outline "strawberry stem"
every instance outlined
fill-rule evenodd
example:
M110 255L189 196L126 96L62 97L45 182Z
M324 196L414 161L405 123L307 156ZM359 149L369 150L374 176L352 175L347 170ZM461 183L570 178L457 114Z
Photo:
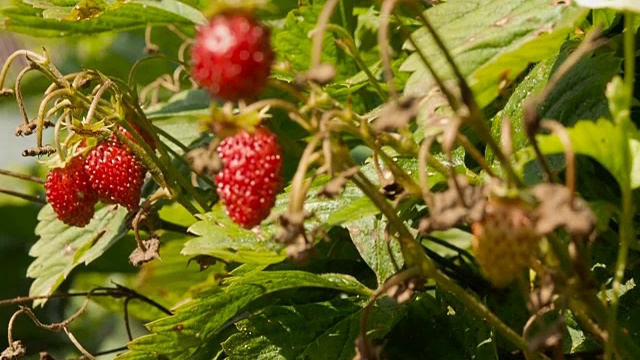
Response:
M4 188L0 188L0 193L16 197L36 203L43 204L47 204L46 200L36 196L25 194L11 190Z
M24 180L35 182L40 184L44 184L45 180L41 178L34 176L18 173L3 169L0 169L0 175L4 175Z
M633 221L633 196L631 184L631 156L630 141L631 131L623 131L624 139L621 143L620 155L625 168L623 179L620 185L622 198L622 211L620 215L620 228L619 232L620 244L612 286L612 297L610 302L607 323L608 340L605 344L605 360L611 360L616 346L618 306L628 258L629 248L635 238L635 233ZM635 71L635 42L634 23L635 17L632 12L626 10L625 15L624 44L624 89L626 100L626 109L620 109L619 114L614 114L614 121L625 130L634 127L630 117L629 109L633 100L633 90Z

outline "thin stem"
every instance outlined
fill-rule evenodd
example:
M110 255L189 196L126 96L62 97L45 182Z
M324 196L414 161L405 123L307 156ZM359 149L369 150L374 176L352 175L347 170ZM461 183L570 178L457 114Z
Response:
M90 124L95 112L99 102L104 92L112 86L113 84L111 80L107 79L99 89L96 93L89 107L87 114L83 123Z
M54 143L56 150L60 157L61 161L65 162L66 158L66 154L63 150L62 143L61 145L60 138L60 130L66 116L70 112L66 111L64 112L66 113L57 120L54 130ZM38 147L42 146L38 143ZM69 139L72 137L70 136L67 138Z
M430 150L431 146L435 140L435 136L431 136L423 140L419 151L418 160L419 181L422 191L422 197L426 204L431 208L431 193L429 184L428 179L429 175L429 171L427 165L431 157Z
M294 214L304 210L304 200L306 192L305 177L310 166L320 158L318 156L315 150L322 137L318 132L307 145L303 153L299 162L298 167L291 182L291 189L289 199L289 204L288 209L289 213Z
M488 163L487 164L485 157L481 153L468 139L463 133L457 132L456 135L458 143L463 146L465 150L481 167L484 170L492 177L496 177L495 173Z
M26 73L35 69L31 67L26 67L19 73L16 79L15 92L16 100L18 104L19 108L24 120L24 123L27 127L29 124L29 119L24 106L23 98L21 93L20 86L22 79Z
M361 56L358 48L354 40L348 32L343 28L334 24L327 24L327 30L336 32L343 36L346 40L345 45L353 59L355 60L357 64L370 80L370 83L374 88L382 101L387 102L388 96L385 92L380 85L378 81L364 61Z
M95 357L90 354L79 342L75 337L69 330L67 326L64 326L63 329L66 334L70 340L78 350L82 353L85 358L91 360L95 360Z
M295 122L308 132L312 132L313 128L309 121L299 110L296 106L286 100L271 98L257 101L245 107L243 110L246 114L252 111L259 111L267 106L281 109L288 112L289 118Z
M4 175L20 179L34 182L42 184L46 183L45 182L45 180L41 178L34 176L18 173L11 171L3 169L0 169L0 175Z
M545 119L541 123L541 127L551 131L557 135L564 148L566 168L566 185L570 192L569 204L573 205L576 188L576 165L575 154L569 134L564 126L558 121Z
M34 52L27 50L19 50L12 53L6 60L0 73L0 90L2 90L10 67L14 61L18 56L23 55L27 58L32 57L30 58L35 58L39 61L45 61L46 59L40 55Z
M526 340L509 327L480 301L476 296L462 288L445 275L436 269L431 275L434 281L441 287L453 295L469 309L481 317L484 321L488 323L498 332L513 344L523 351L528 358L532 358L533 354L530 353L529 346ZM547 356L540 355L544 358Z
M612 297L609 308L607 327L609 338L605 345L605 360L612 359L615 346L619 297L621 293L630 245L634 241L635 233L633 222L633 199L630 176L631 167L630 150L629 144L630 132L623 131L624 139L619 155L626 167L621 185L622 205L622 212L620 216L620 248L618 254L612 286ZM624 61L625 65L624 82L628 105L632 104L633 94L633 87L635 72L635 35L633 31L634 27L634 14L628 11L625 14L624 47ZM625 114L618 125L625 129L630 126L629 110L625 108Z
M131 69L129 73L127 83L130 89L134 86L133 82L136 71L140 65L148 61L155 60L163 60L175 63L185 67L185 63L179 61L171 58L164 55L155 55L141 59L134 64Z
M420 276L420 268L416 267L412 267L404 271L397 273L390 278L376 290L363 310L360 322L360 337L365 344L364 348L365 352L368 352L369 348L367 340L367 330L368 326L367 324L370 313L376 301L391 289L404 283L413 278ZM372 359L375 357L371 354L366 353L362 354L364 359Z
M294 87L288 83L284 81L273 79L269 79L268 83L270 87L283 91L294 97L301 102L305 102L306 100L305 96L298 90Z
M326 30L326 27L329 22L335 8L339 1L337 0L327 0L318 18L317 25L313 32L311 62L311 68L315 68L320 65L324 35Z
M366 196L370 198L387 219L392 228L394 228L398 235L397 238L401 246L403 256L408 266L418 266L422 274L427 276L435 271L435 267L431 260L424 253L421 246L410 232L403 222L396 213L394 208L387 201L372 182L360 170L352 178L353 183L364 192Z
M401 17L396 14L396 18L401 26L400 27L403 33L412 45L423 63L427 68L433 78L435 82L439 87L449 103L454 110L458 110L460 107L459 101L456 97L444 83L444 82L427 57L420 48L415 40L411 34L408 30ZM425 24L430 24L426 21Z
M36 203L42 204L46 204L48 202L47 201L39 197L31 195L25 194L7 189L0 187L0 193L1 193L16 197Z
M398 94L394 82L394 76L391 61L391 52L389 42L389 30L390 16L396 6L397 0L387 0L382 3L379 18L380 25L378 33L378 41L379 51L384 72L384 77L388 86L390 97L394 99L398 99Z
M45 120L45 116L44 112L49 102L56 97L64 95L73 96L72 90L68 89L58 89L46 95L41 103L39 108L36 128L36 133L37 147L42 147L42 138L44 127ZM58 120L59 122L62 118L62 115Z
M190 169L190 165L188 161L182 156L173 150L171 148L167 147L167 151L176 159L182 163ZM206 176L199 174L196 173L196 177L197 176L205 182L214 189L216 188L215 184L211 179Z

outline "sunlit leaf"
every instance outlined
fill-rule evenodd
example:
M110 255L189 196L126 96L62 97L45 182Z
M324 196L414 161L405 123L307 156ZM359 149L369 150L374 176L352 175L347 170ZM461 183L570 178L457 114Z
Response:
M241 332L230 337L222 346L230 359L237 360L272 359L276 358L287 359L353 359L355 352L355 341L359 333L360 322L366 299L352 297L345 299L337 299L332 301L294 306L275 306L266 308L258 314L235 324ZM400 315L404 313L404 307L398 307L387 299L373 307L369 316L369 326L368 339L374 341L385 336Z
M12 6L0 10L0 15L6 17L4 27L11 31L41 37L61 37L77 35L83 35L111 31L122 31L145 27L149 24L171 24L175 26L192 26L196 24L204 24L207 20L201 12L186 4L176 0L135 0L124 2L110 0L109 2L95 0L69 1L49 0L25 1L15 0Z
M562 2L552 2L545 0L516 0L512 1L486 0L454 0L431 8L425 12L474 92L481 107L487 105L532 62L539 61L555 53L566 36L581 19L587 14L588 10ZM401 70L413 73L406 84L405 94L424 95L434 86L434 81L418 54L414 52L402 65ZM412 34L419 48L444 80L453 79L453 73L445 58L426 28L422 28ZM411 44L407 42L404 47L413 50Z
M579 122L572 128L567 129L569 134L574 151L578 154L589 156L595 159L615 177L619 184L623 184L626 178L630 175L632 189L640 187L640 139L640 135L636 130L629 142L631 157L631 167L626 169L622 156L612 156L611 149L621 149L626 138L622 128L614 125L611 121L601 119L596 122L584 121ZM556 135L539 135L537 139L542 152L546 154L556 154L564 152L564 147Z
M243 228L231 221L224 212L224 207L219 203L211 212L204 215L202 219L190 227L189 231L197 236L197 237L186 242L182 251L183 255L190 257L201 255L207 255L215 258L243 263L262 264L269 264L281 262L286 256L283 251L283 245L272 241L270 234L264 234L260 236L254 232Z
M358 295L371 296L371 291L349 276L337 274L317 275L300 271L284 271L264 272L258 271L246 273L243 277L235 276L225 279L222 287L216 287L178 308L174 315L148 324L148 327L154 334L138 338L129 344L130 352L120 355L118 359L134 359L163 356L172 359L201 359L201 357L191 357L193 353L206 346L213 337L239 315L247 305L263 296L282 290L303 287L312 287L332 289Z
M40 237L37 243L30 250L29 255L36 258L27 269L27 276L35 279L30 288L30 295L47 295L53 293L56 289L75 267L81 264L87 265L99 257L117 241L125 235L127 231L124 222L127 212L123 207L105 207L96 212L91 222L86 226L82 228L67 226L58 220L51 206L47 205L41 211L38 217L39 223L35 230L36 234ZM38 300L35 304L43 304L45 300Z

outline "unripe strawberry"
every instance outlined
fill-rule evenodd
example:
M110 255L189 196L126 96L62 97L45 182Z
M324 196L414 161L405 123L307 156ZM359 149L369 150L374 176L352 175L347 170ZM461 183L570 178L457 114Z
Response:
M224 139L218 148L218 152L225 167L215 176L218 193L227 210L228 215L233 221L246 228L250 228L257 225L268 216L283 185L282 172L282 153L275 135L266 128L260 127L253 133L245 131Z
M532 209L519 200L489 199L486 206L484 218L480 221L472 224L473 240L473 249L478 264L483 275L496 287L504 287L524 272L529 266L531 260L534 256L540 239L534 229L534 223L530 213Z
M45 184L46 195L48 200L57 216L57 218L66 224L72 226L83 227L89 223L93 216L98 198L90 184L88 175L84 169L82 157L76 156L63 168L56 168L51 170L48 175Z
M223 13L213 17L207 25L199 27L191 53L191 74L195 81L201 86L208 89L212 96L227 100L235 101L241 99L250 99L256 97L266 85L269 77L274 56L270 40L270 30L259 23L257 19L249 13L237 11Z

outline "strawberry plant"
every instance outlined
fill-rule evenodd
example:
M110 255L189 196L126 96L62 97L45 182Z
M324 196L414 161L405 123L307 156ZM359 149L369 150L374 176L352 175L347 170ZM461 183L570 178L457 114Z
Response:
M640 6L631 1L467 0L433 1L238 1L136 0L127 2L16 0L0 8L3 50L0 54L0 109L15 114L0 121L14 126L20 149L6 148L4 158L23 167L0 169L0 270L6 274L0 293L0 320L6 328L0 359L39 358L196 359L640 359L639 237L640 139L636 64Z

